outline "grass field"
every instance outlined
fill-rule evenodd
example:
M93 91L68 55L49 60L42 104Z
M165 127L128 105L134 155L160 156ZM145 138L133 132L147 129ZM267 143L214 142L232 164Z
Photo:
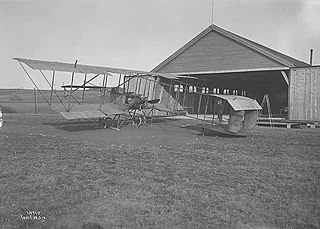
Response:
M201 136L178 126L188 121L170 120L139 128L127 126L119 131L108 129L97 129L94 123L68 123L55 115L26 115L4 114L4 126L0 130L0 228L85 228L89 229L110 228L320 228L320 129L282 129L257 127L250 136L243 138L229 138Z

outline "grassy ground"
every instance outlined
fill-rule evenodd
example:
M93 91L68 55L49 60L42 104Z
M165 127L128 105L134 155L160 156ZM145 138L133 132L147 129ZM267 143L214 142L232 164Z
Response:
M81 129L68 128L79 124L66 123L57 116L42 116L14 115L4 114L4 127L0 131L0 228L157 228L320 228L320 129L288 129L256 128L250 137L242 138L229 138L201 136L179 127L182 121L168 121L138 128L128 126L119 131L108 129L95 129L93 124L83 123ZM37 216L37 219L27 219L28 216Z

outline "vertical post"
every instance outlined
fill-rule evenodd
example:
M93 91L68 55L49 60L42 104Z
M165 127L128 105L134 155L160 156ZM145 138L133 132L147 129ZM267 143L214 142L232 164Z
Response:
M85 73L83 87L82 100L82 105L84 101L85 89L86 83L87 73Z
M148 101L149 100L150 88L151 81L149 76L148 79L147 78L146 85L148 83L147 97Z
M213 124L216 111L217 101L217 97L215 97L214 100L215 104L214 102L213 112L212 123Z
M138 90L137 94L139 95L140 94L140 90L142 77L141 75L139 78L139 83Z
M310 66L312 66L313 56L313 49L310 49Z
M209 100L210 100L210 96L208 94L208 97L205 109L204 120L205 121L208 108Z
M130 81L133 79L129 76L126 76L130 79L126 81L127 83L127 92L129 92L130 86ZM124 78L125 80L125 77ZM124 85L125 85L125 84L124 83Z
M119 87L121 83L121 74L119 74L119 78L118 85Z
M103 94L105 82L106 76L104 73L102 83L100 88L99 89L100 93L99 91L99 97L100 103L99 107L100 109L103 102Z
M148 78L143 78L145 83L144 84L144 90L143 95L146 96L146 92L148 80ZM149 77L148 75L147 77ZM148 97L147 96L147 98L148 98Z
M49 105L51 105L52 101L52 96L54 84L55 75L55 71L53 71L52 82L51 87L50 100Z
M74 72L72 73L71 82L71 86L69 92L69 96L68 107L68 111L70 111L71 101L71 93L73 86L74 76Z
M169 87L169 96L168 94L167 106L169 104L170 100L171 93L173 85L173 80L171 79Z
M203 93L201 93L198 105L197 117L197 119L200 112L201 104L202 97L203 95Z
M220 125L222 123L223 115L224 108L226 100L223 100L222 105L222 110L221 108L222 115L221 113Z
M37 92L35 87L34 90L34 95L35 109L35 114L39 113L37 111Z
M107 74L105 77L104 93L103 98L103 103L105 103L105 100L107 88L108 76Z
M134 94L137 94L138 84L138 77L136 75L135 79L136 77L136 82Z
M186 92L187 94L188 87L188 83L189 79L188 78L186 82L185 89L183 99L182 106L185 106Z
M72 72L71 85L69 95L68 110L69 111L70 111L71 99L71 94L73 86L74 76L74 72ZM77 62L78 61L77 59L74 65L74 68L76 68Z
M154 83L152 93L152 99L155 99L156 88L157 84L156 83L158 79L158 77L156 78L154 78ZM160 98L161 100L161 97Z

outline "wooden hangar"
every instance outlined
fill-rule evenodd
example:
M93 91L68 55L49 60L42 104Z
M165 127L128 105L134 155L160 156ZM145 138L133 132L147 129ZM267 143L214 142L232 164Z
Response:
M179 97L187 97L184 105L191 108L189 112L194 112L198 110L204 113L205 107L198 107L201 94L195 94L196 91L205 93L242 95L254 98L260 103L265 95L269 95L272 113L276 115L285 116L287 120L296 121L320 121L320 76L320 67L310 65L274 50L223 29L215 25L211 25L154 68L151 72L166 73L173 73L187 78L180 78L185 84L175 83L176 91L180 91L180 89L187 88L188 94ZM169 83L170 79L164 79L162 80Z

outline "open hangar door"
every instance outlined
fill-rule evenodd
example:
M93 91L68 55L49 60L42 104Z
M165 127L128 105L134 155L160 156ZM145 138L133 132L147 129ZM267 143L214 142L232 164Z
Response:
M191 75L199 79L197 87L208 87L210 91L214 91L220 94L233 94L244 95L256 99L261 105L264 95L269 94L269 99L272 113L284 117L287 115L285 111L288 106L288 86L284 78L283 74L289 75L289 72L273 71L263 71L258 72L249 72L227 73L210 74L196 75ZM267 109L263 108L263 113L267 113Z

